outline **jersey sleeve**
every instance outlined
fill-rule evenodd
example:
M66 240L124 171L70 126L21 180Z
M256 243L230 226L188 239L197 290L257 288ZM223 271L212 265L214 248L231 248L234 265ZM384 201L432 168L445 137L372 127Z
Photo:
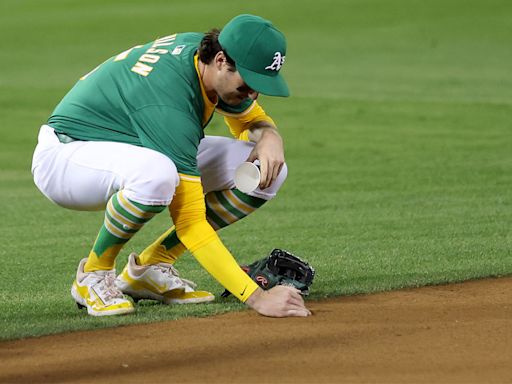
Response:
M190 113L187 113L178 109L167 106L146 106L131 114L132 123L134 124L142 146L155 150L169 157L175 164L179 173L198 176L200 173L197 166L197 153L200 140L205 136L200 124L190 117Z
M254 123L263 121L271 123L273 126L275 124L271 117L267 115L257 101L251 101L249 98L247 101L236 107L231 107L219 101L216 111L224 116L225 123L227 124L232 135L239 140L249 141L249 127Z

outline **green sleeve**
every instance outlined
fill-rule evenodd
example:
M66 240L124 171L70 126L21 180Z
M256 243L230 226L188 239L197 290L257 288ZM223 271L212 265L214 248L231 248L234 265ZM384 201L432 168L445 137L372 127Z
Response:
M135 127L142 146L155 150L168 156L175 164L179 173L199 176L200 173L197 167L197 153L200 140L205 136L199 123L194 120L189 113L167 106L152 105L144 107L131 114L132 123Z

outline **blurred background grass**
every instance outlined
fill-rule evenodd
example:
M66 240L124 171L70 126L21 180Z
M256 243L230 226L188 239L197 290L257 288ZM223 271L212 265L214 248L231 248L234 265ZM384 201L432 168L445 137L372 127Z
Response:
M103 213L72 212L55 206L44 198L33 185L30 173L31 156L39 127L78 78L109 57L128 48L174 32L202 31L221 26L238 13L253 13L271 19L288 37L287 61L283 71L292 91L291 99L261 98L261 103L278 124L285 139L289 178L278 197L254 214L220 234L241 263L265 256L274 246L288 249L310 261L318 271L311 298L354 294L512 274L512 125L512 78L509 71L512 61L512 4L508 1L440 1L372 0L262 1L247 3L224 1L68 1L4 0L0 3L0 167L0 193L2 208L0 261L0 338L5 339L75 330L213 314L245 308L233 299L206 305L171 307L145 302L133 316L95 319L77 311L68 292L79 260L87 254L102 221ZM129 252L141 250L170 224L165 212L148 224L127 246L117 261L121 269ZM218 294L223 289L204 272L189 254L177 264L182 274ZM206 134L228 134L221 119L214 119Z

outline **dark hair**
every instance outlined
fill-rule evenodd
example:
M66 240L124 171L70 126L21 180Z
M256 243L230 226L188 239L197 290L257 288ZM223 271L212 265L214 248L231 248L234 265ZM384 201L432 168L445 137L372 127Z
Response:
M235 66L235 62L234 61L221 46L218 40L218 37L220 33L219 29L214 28L207 32L203 38L200 43L199 50L199 57L202 62L206 64L210 63L218 52L222 50L226 58L228 63Z

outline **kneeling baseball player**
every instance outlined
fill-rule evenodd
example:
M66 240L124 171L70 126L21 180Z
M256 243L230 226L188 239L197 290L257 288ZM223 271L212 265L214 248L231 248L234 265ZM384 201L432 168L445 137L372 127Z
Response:
M284 35L267 20L251 15L240 15L231 20L220 32L214 29L207 33L177 33L121 52L82 77L57 106L46 124L41 127L33 159L32 171L36 185L46 197L60 206L76 210L105 210L105 218L89 255L80 262L71 290L74 300L94 316L126 314L134 311L133 303L124 294L131 296L134 300L151 299L167 304L208 302L215 298L210 292L197 290L193 283L179 276L173 264L188 249L202 266L232 294L262 315L277 317L310 315L298 290L292 287L280 285L264 291L243 271L215 232L243 218L274 197L286 178L283 143L273 121L256 101L259 93L274 96L289 96L288 87L279 72L285 60L286 44ZM151 218L168 207L174 225L139 255L132 254L120 276L115 276L115 259L122 248ZM243 193L234 187L234 169L245 160L260 162L261 178L260 187L250 193ZM234 138L205 136L203 131L215 111L222 114Z

